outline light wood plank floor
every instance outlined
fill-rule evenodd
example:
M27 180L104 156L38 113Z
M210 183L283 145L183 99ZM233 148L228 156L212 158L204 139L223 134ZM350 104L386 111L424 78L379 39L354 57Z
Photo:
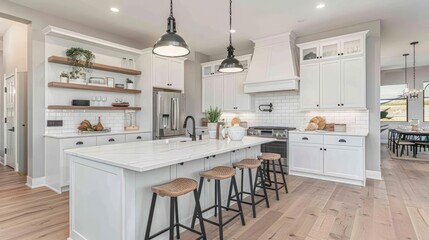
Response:
M249 206L245 206L246 218L246 226L242 226L237 220L226 227L224 234L225 239L243 240L260 239L301 239L305 240L340 239L372 240L387 239L429 239L429 163L397 160L391 160L383 146L382 155L382 174L385 181L368 180L366 188L299 177L288 176L289 194L281 193L281 201L276 201L272 193L270 198L271 208L267 209L264 205L259 206L257 210L258 217L253 220ZM17 175L9 169L0 166L0 239L66 239L68 232L68 194L59 195L45 188L31 190L24 186L25 177ZM207 224L209 239L217 239L217 229ZM191 233L184 233L181 239L193 239Z

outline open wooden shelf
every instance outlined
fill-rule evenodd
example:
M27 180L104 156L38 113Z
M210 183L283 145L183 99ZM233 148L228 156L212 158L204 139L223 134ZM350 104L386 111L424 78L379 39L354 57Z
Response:
M141 71L113 66L95 63L94 63L92 67L93 69L111 72L120 73L130 75L141 75ZM66 57L55 56L51 56L48 58L48 62L55 63L59 64L72 65L72 61L71 61Z
M52 109L71 110L135 110L137 111L141 110L141 107L122 107L104 106L79 106L61 105L50 105L49 104L48 109Z
M64 88L72 89L87 90L96 91L113 92L120 93L137 94L141 93L141 90L129 89L116 88L112 88L100 86L87 85L70 83L54 82L49 82L47 87Z

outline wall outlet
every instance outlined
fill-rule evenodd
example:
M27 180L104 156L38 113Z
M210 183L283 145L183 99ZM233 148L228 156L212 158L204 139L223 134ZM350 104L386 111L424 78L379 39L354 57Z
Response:
M47 120L47 127L62 127L63 125L63 120Z

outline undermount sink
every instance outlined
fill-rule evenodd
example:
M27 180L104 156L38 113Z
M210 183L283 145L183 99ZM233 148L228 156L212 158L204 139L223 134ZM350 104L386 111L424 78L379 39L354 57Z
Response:
M187 137L176 137L178 138L174 138L158 140L156 142L160 144L166 144L180 142L187 142L192 141L192 139Z

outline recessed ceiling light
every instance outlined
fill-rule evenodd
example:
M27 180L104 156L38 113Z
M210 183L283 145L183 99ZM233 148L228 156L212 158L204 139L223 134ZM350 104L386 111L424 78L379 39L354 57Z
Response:
M323 3L321 3L317 5L316 8L319 9L326 7L325 6L325 4Z
M237 31L235 29L231 29L230 31L231 33L235 33Z
M119 9L117 8L114 7L110 8L111 11L117 13L115 12L119 12Z

